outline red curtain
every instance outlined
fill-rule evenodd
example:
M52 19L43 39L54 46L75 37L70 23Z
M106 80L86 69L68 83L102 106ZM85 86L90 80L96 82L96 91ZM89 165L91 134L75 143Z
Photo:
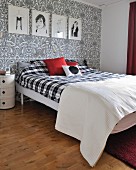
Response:
M136 1L131 3L130 4L129 19L128 34L128 44L127 59L127 74L136 75Z

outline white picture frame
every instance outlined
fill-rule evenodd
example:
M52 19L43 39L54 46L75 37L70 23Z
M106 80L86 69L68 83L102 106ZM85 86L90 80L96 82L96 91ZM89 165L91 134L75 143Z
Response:
M14 6L12 5L8 5L8 32L10 33L23 34L27 34L28 36L29 32L29 9L21 7Z
M50 13L43 12L35 10L32 10L32 35L40 36L44 36L49 37L49 21Z
M52 14L52 37L58 38L62 38L66 39L67 37L67 18L68 17L55 14Z
M69 18L69 39L77 40L81 40L82 29L82 25L80 17L79 19L73 18Z

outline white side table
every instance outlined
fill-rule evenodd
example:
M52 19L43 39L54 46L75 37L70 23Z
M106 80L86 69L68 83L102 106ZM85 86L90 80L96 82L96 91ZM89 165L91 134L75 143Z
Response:
M11 108L15 106L15 74L10 74L8 75L0 75L0 109L7 109Z

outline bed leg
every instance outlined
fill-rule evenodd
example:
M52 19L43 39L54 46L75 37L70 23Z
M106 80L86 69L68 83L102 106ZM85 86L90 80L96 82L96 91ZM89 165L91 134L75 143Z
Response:
M21 104L22 106L24 102L23 101L23 94L21 92Z

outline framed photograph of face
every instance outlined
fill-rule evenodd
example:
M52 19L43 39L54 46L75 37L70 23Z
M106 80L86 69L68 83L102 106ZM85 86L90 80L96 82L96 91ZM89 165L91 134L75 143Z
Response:
M82 26L81 19L69 18L69 39L80 40L81 40Z
M40 36L44 36L49 37L49 18L50 14L48 13L35 10L32 10L32 35Z
M59 15L53 14L52 15L52 37L58 38L62 38L66 39L67 37L67 17Z
M8 5L8 31L9 33L24 34L29 34L29 9L21 7L14 6L12 5Z

